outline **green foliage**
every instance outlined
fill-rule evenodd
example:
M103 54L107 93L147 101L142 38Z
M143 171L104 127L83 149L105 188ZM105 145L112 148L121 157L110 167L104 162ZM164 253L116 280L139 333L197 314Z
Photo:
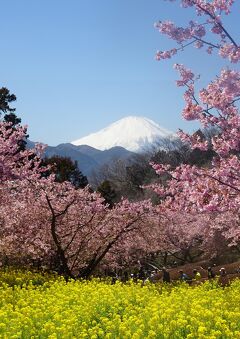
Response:
M13 113L15 110L15 108L12 108L8 105L10 104L14 101L16 101L16 97L14 94L10 94L10 92L7 88L3 87L1 88L0 89L0 114L2 113L6 114L9 113Z
M21 119L15 115L15 108L10 107L10 104L15 101L16 101L17 97L13 94L10 94L10 92L7 88L3 87L1 88L0 89L0 117L3 113L4 115L3 119L6 123L7 122L12 124L11 128L13 128L21 123ZM26 140L28 137L28 135L26 135L24 140L19 141L18 145L19 147L19 151L22 151L26 149Z
M43 161L43 165L50 165L51 167L51 171L47 174L49 175L50 173L54 173L56 177L56 181L62 183L60 182L68 181L72 183L76 188L83 188L87 186L88 182L87 177L83 175L79 169L76 160L75 162L70 159L71 158L65 157L57 156L53 156L49 158L45 158Z
M112 208L116 202L117 196L116 192L112 187L110 181L106 180L105 180L98 186L97 191L98 192L100 193L105 200L106 203L109 204L109 207Z
M30 285L30 284L34 286L40 286L48 282L50 283L51 282L55 281L58 277L56 274L52 273L40 272L36 272L22 269L18 269L10 267L6 267L6 268L0 270L0 286L4 286L6 285L10 287L19 286L21 287Z

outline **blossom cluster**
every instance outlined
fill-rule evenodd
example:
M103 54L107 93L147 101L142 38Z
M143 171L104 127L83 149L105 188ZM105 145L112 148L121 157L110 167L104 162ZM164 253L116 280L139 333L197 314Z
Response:
M27 127L17 126L12 130L12 124L10 123L0 121L0 179L1 181L17 179L21 178L32 177L39 178L39 174L45 170L41 164L40 156L41 156L43 149L43 145L37 145L34 150L19 150L19 142L26 139L26 135Z
M177 53L177 51L182 50L187 46L192 45L197 48L201 48L205 46L207 53L212 54L213 49L217 49L219 51L219 55L223 58L227 58L232 62L237 63L240 59L240 48L233 38L224 27L222 20L223 14L227 15L231 14L231 10L234 0L214 0L210 1L202 0L182 0L181 4L183 8L191 7L195 8L197 14L201 19L207 17L206 21L200 22L191 20L186 27L178 27L171 20L155 22L155 28L162 34L166 35L177 43L181 47L163 51L157 51L156 58L158 60L170 58ZM212 34L216 35L217 42L209 42L209 37ZM168 0L172 2L176 0Z

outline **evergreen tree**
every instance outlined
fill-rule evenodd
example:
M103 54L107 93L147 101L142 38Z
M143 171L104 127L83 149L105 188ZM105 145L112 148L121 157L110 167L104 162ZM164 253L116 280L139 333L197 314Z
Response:
M83 188L87 186L88 185L88 181L87 177L83 175L81 171L78 169L77 161L73 162L70 158L66 157L57 156L53 156L49 158L45 158L43 161L43 165L51 165L51 172L46 174L54 173L56 177L56 181L59 182L69 181L70 182L77 188Z
M14 101L16 101L16 97L14 94L10 94L9 90L7 88L3 87L1 88L0 89L0 114L4 114L13 113L15 112L15 108L12 108L8 105Z
M10 94L10 92L7 88L3 87L1 88L0 89L0 115L3 114L4 114L4 116L3 120L7 122L11 122L13 126L19 125L21 123L21 119L14 113L16 109L11 107L10 106L11 103L17 100L16 96L14 94Z
M10 104L15 101L17 99L15 95L10 93L10 92L7 88L3 87L1 88L0 89L0 117L3 113L4 114L3 121L13 124L8 128L13 128L13 129L21 123L21 119L15 115L15 108L10 107ZM19 151L22 151L26 149L26 140L28 137L27 133L24 138L26 139L20 140L18 141Z
M97 191L98 192L100 193L105 200L106 203L110 205L108 206L111 208L113 207L115 202L116 202L117 195L115 190L113 189L109 180L105 180L98 186Z

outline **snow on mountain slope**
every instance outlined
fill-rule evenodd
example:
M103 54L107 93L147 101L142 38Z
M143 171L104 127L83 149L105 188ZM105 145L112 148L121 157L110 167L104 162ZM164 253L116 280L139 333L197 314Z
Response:
M91 134L87 136L71 142L72 144L77 145L88 145L100 150L104 150L109 149L116 146L120 146L130 151L135 152L140 152L149 149L149 147L163 139L175 137L174 133L165 129L161 127L153 121L147 118L134 116L130 116L120 120L97 132Z

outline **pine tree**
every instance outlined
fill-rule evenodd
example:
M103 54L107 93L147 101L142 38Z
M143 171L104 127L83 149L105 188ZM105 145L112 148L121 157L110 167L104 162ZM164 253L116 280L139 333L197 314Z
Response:
M106 203L110 205L108 206L111 208L113 207L115 202L116 202L117 195L115 190L113 189L109 180L105 180L98 186L97 191L98 192L100 193L105 200Z
M6 123L11 123L11 126L7 127L8 128L13 128L13 129L17 126L19 126L21 122L20 118L16 116L15 112L15 108L9 107L11 106L9 105L17 99L15 95L10 93L10 92L7 88L3 87L1 88L0 89L0 117L3 113L4 114L3 121L8 122ZM18 144L19 148L19 151L22 151L26 149L26 140L29 136L26 134L24 139L23 140L19 140Z
M65 181L69 181L70 182L77 188L83 188L87 186L88 185L88 181L87 177L83 175L81 171L79 169L76 160L75 162L70 159L72 158L57 156L53 156L49 158L45 158L43 161L43 165L51 165L51 172L46 174L54 173L56 178L56 181L61 183Z

